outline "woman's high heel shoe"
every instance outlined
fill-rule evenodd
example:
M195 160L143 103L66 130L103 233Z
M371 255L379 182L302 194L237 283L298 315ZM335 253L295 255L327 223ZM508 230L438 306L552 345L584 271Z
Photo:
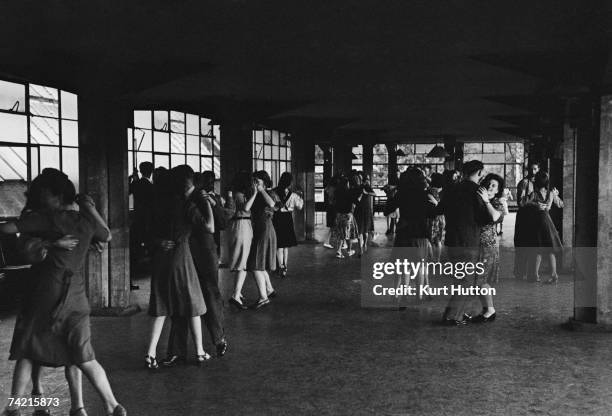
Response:
M145 367L151 370L157 370L159 367L156 357L153 357L148 355L146 356L145 357Z
M234 306L239 310L244 310L248 309L248 307L234 298L232 296L229 300L229 303Z
M212 356L205 352L204 353L203 355L197 355L196 358L196 363L198 366L202 366L205 362L211 360L212 358Z
M108 416L127 416L127 412L125 408L119 404L118 404L113 411L113 413Z
M558 275L553 275L555 276L551 276L551 278L544 283L548 284L557 284L558 282Z

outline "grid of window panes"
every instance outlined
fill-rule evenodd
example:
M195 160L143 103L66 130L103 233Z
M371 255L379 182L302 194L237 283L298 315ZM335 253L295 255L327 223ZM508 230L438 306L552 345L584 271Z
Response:
M432 172L437 172L442 173L444 170L444 158L435 158L427 157L427 154L436 146L443 146L443 143L430 143L426 144L418 143L412 143L408 144L399 144L397 147L397 151L402 150L405 156L397 156L398 171L403 172L409 167L418 166L428 164L432 166Z
M76 95L59 89L38 85L0 80L0 180L15 180L27 182L39 174L42 169L49 167L61 170L67 174L78 190L79 176L78 132L78 104Z
M517 183L521 180L523 172L524 154L524 146L522 142L489 143L475 142L466 142L463 147L464 157L464 162L471 160L481 160L485 166L485 173L495 173L504 178L506 185L511 192L514 201L516 197L516 189Z
M290 138L288 134L279 131L266 129L260 129L252 131L253 159L253 167L254 171L265 170L270 176L273 184L276 185L280 176L283 172L291 172L291 147Z
M314 159L314 171L315 193L315 202L324 203L324 152L319 145L315 144Z
M378 189L383 188L388 182L388 153L386 145L382 144L375 144L373 147L373 159L371 183L373 188Z
M363 169L363 147L362 145L352 146L352 161L351 166L352 170L362 171Z
M220 175L220 130L218 125L214 125L210 119L196 115L173 111L160 111L136 110L134 114L134 121L133 128L128 128L128 157L129 167L137 169L139 164L145 161L152 162L155 167L164 167L169 169L179 165L187 164L196 172L213 171L218 179Z

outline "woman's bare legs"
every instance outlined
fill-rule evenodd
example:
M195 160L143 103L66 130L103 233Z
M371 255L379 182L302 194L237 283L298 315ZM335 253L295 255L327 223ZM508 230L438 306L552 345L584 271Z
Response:
M118 404L117 400L115 398L113 393L105 371L101 365L96 360L92 360L84 363L78 364L79 369L85 374L100 396L104 403L106 413L111 414Z
M25 397L26 391L32 376L33 364L31 360L25 359L18 359L15 365L13 376L11 392L11 397L16 399ZM17 410L20 408L13 403L12 405L7 407L8 410Z
M283 266L286 270L287 267L288 261L289 248L288 247L284 247L283 249L282 247L283 255Z
M556 257L554 253L550 253L549 257L550 261L551 271L551 276L554 278L558 278L557 271Z
M233 295L233 299L239 302L240 303L242 303L242 290L247 274L246 270L237 270L239 271L235 271L236 275L234 292Z
M156 350L161 334L166 317L164 316L158 316L153 318L151 328L150 340L147 355L154 358L156 357Z
M495 309L493 305L493 296L490 294L486 295L480 295L479 297L484 310L485 308L486 310L483 314L483 315L486 319L495 313ZM479 286L483 289L489 289L492 287L487 283L485 283Z
M269 294L275 291L274 290L274 289L271 282L269 274L267 271L265 271L261 272L264 274L265 279L265 283L266 293Z
M264 271L253 271L253 274L258 288L260 300L266 300L268 299L266 281L266 274L268 274Z
M65 367L65 376L68 383L70 395L71 403L71 411L76 411L76 410L84 407L82 388L82 371L76 366L73 365Z
M537 254L535 258L535 277L537 282L541 281L540 280L539 271L541 263L542 258L541 254Z
M285 263L284 250L283 248L278 248L277 251L277 261L279 269L279 270L283 268Z
M196 352L198 356L207 355L203 347L202 327L201 320L200 316L196 316L190 318L191 331Z

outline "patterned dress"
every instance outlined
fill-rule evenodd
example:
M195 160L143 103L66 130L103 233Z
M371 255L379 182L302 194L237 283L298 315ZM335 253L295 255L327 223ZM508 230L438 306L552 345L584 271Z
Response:
M492 283L497 283L499 279L499 243L495 226L503 220L504 216L503 203L497 198L493 198L491 201L492 206L501 213L501 214L498 220L485 225L481 229L479 247L479 261L483 262L485 271L483 275L478 280L491 284Z

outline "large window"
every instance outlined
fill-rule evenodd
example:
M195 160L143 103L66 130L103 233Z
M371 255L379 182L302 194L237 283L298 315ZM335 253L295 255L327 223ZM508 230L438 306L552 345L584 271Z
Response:
M325 164L324 156L324 152L319 145L315 144L314 161L314 170L315 192L315 202L322 203L324 202L324 162Z
M381 188L385 186L388 182L388 154L386 145L382 144L377 144L373 146L373 159L372 172L371 183L374 188Z
M516 198L516 187L518 182L522 176L522 168L524 160L524 145L520 142L492 143L471 142L466 142L464 145L464 162L471 160L479 160L483 162L485 166L485 173L496 173L505 179L506 185L510 190L514 199Z
M443 146L443 143L422 144L416 143L412 143L408 144L398 144L397 151L401 150L405 156L397 156L398 170L401 172L405 171L408 167L429 164L432 168L432 172L437 172L442 173L444 170L444 158L431 158L426 156L436 145Z
M363 147L362 145L352 146L352 161L351 166L352 170L363 171Z
M25 184L47 167L59 169L68 175L78 189L79 177L78 133L78 112L77 95L54 88L39 85L4 81L0 80L0 181L21 181Z
M134 111L134 121L133 128L128 128L128 150L129 166L135 169L142 162L147 161L152 162L155 167L171 168L180 165L187 164L196 172L213 171L218 179L220 175L220 131L218 125L214 125L210 119L196 115L173 111Z
M264 170L270 174L273 184L277 184L282 172L291 172L291 148L289 135L280 131L264 129L253 130L252 134L253 154L253 170Z

